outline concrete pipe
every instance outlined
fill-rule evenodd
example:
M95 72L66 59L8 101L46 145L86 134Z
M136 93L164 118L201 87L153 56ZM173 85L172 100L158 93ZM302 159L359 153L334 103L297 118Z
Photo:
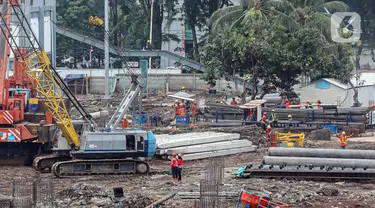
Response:
M346 167L351 168L355 167L360 168L375 168L375 160L361 159L353 159L331 158L320 158L298 157L289 157L269 156L265 156L263 159L263 164L268 165L283 165L281 164L290 165L295 165L293 166L300 165L302 166L306 165L321 166L342 167Z
M269 156L288 157L303 157L326 158L338 158L359 159L375 159L375 151L373 150L352 150L332 149L310 148L288 148L272 147L270 148L269 149Z

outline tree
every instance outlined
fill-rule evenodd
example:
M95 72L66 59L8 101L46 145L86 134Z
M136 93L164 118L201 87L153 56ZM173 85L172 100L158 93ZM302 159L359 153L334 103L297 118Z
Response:
M214 12L210 18L208 24L212 33L217 33L222 26L229 24L230 28L239 27L241 23L248 15L249 10L253 9L261 12L261 16L267 16L272 10L287 11L292 7L291 3L287 0L241 0L240 5L236 5L222 8Z
M270 83L275 87L283 91L291 91L293 86L299 83L298 78L302 75L308 76L315 80L324 77L334 77L346 83L352 78L351 68L350 49L341 45L342 50L337 50L338 44L326 40L320 30L309 25L305 25L301 24L299 28L292 30L285 25L283 21L283 15L278 12L272 12L268 15L267 19L263 18L261 11L253 9L248 11L249 18L244 19L242 27L235 30L227 29L210 38L208 45L204 49L204 61L206 68L205 79L213 84L215 79L223 77L228 79L234 76L240 72L251 74L252 90L251 94L253 100L258 93L258 83L264 82L261 97L267 93L269 88L265 87Z

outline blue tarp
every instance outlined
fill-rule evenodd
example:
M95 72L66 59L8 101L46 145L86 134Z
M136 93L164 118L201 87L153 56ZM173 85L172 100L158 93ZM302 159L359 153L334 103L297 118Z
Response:
M83 74L69 74L64 78L64 82L68 82L75 79L80 79L85 77L85 75Z

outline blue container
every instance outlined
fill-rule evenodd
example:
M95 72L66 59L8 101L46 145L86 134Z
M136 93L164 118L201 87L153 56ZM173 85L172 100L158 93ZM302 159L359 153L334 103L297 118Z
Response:
M38 112L38 104L30 104L29 107L29 111L32 112L36 112L34 113Z
M337 127L338 126L334 125L330 124L332 125L323 125L324 128L331 129L329 130L333 133L337 133Z
M176 116L176 123L187 124L188 124L188 121L187 116L182 117L178 116Z

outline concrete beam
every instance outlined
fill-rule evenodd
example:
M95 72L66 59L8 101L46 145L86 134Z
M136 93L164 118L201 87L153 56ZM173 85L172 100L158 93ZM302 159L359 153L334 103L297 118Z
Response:
M269 156L290 157L307 157L330 158L340 158L361 159L375 159L375 151L373 150L349 150L335 149L307 148L288 148L272 147L268 149L269 153Z
M206 158L223 156L237 154L239 153L252 152L256 151L257 147L255 146L251 146L253 147L248 147L232 149L216 151L206 152L199 153L189 154L184 155L183 158L185 161L201 159L205 159Z
M355 167L360 168L375 168L375 160L363 159L356 159L334 158L323 158L301 157L290 157L270 156L265 156L263 159L263 164L268 165L283 165L281 164L290 165L295 165L295 166L299 165L303 166L306 165L323 166L340 167L346 167L351 168Z
M157 153L161 155L167 154L171 155L173 152L185 154L199 153L202 152L215 151L228 149L232 149L246 147L250 147L252 146L252 142L248 140L232 140L234 141L229 141L213 143L198 145L189 146L183 147L179 147L167 149L162 149Z
M204 137L211 136L218 136L225 135L221 133L217 133L211 132L213 133L205 132L203 133L199 133L193 134L195 133L187 134L179 134L162 138L158 138L157 136L157 145L167 143L171 143L184 140L191 140Z
M164 143L161 143L157 144L157 148L165 149L168 148L176 147L189 146L194 145L211 143L223 141L227 141L236 140L240 138L240 134L221 134L219 135L209 135L202 137L195 137L183 138L176 140L172 140L168 142Z

